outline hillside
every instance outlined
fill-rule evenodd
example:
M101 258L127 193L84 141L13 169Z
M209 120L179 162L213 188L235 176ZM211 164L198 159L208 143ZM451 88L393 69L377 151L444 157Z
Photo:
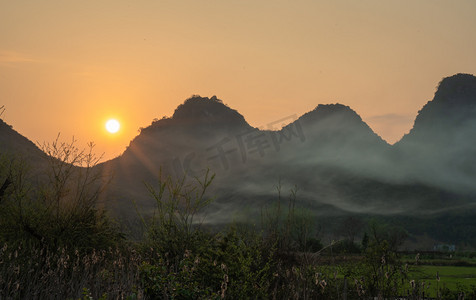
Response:
M456 74L441 81L433 99L426 104L418 113L413 127L410 132L401 139L394 147L397 154L404 163L405 171L413 180L422 182L454 191L475 194L476 190L475 180L476 176L476 77L468 74Z
M44 153L32 142L13 129L13 127L0 119L0 149L2 154L18 155L22 156L29 161L33 162L39 158L44 156Z

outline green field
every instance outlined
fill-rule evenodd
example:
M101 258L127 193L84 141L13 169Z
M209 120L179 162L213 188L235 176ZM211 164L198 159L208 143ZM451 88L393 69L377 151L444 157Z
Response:
M431 266L422 265L418 266L412 266L410 269L409 279L412 279L419 283L425 283L425 295L432 297L436 297L437 290L443 291L441 289L447 288L452 291L470 291L476 289L476 267L445 266ZM437 273L440 280L437 280Z

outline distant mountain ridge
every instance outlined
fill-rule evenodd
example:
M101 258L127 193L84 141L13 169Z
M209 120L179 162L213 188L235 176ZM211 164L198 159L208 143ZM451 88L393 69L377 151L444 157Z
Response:
M113 180L105 191L104 200L117 214L126 216L135 211L131 199L144 211L148 211L154 204L143 183L155 183L159 170L178 179L185 174L200 177L208 168L217 175L212 192L218 197L210 212L216 218L226 219L244 207L257 209L277 196L275 187L279 180L300 187L300 198L308 209L329 215L351 213L401 214L430 213L472 206L476 198L476 143L476 77L468 74L456 74L441 81L433 99L422 108L417 117L413 129L392 147L366 124L358 114L349 107L341 104L318 105L315 109L297 118L280 129L260 129L250 126L239 112L229 107L216 97L193 96L177 107L173 116L154 121L134 138L121 156L101 164L97 168L114 174ZM5 149L28 149L33 153L35 148L6 129L0 132L0 142L5 141Z

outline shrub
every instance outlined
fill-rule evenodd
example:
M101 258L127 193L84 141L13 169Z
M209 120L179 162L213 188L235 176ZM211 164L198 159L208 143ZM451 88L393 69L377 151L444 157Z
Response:
M261 216L261 224L264 236L270 245L275 245L278 252L282 254L297 251L309 251L311 246L315 249L320 247L317 237L318 233L314 218L309 211L296 205L298 186L294 186L290 191L288 202L286 206L282 205L281 191L282 187L280 181L276 187L278 192L277 201L271 205L262 209Z
M406 281L408 271L399 258L397 253L390 248L389 243L385 240L371 240L365 252L365 255L363 260L354 271L353 275L357 280L356 284L360 289L361 292L365 292L366 296L381 297L386 298L398 295Z
M70 143L60 143L59 138L51 144L43 144L43 151L47 154L44 161L37 162L38 167L45 167L30 173L24 160L19 157L3 157L0 161L0 179L7 178L11 182L2 194L0 205L0 241L2 248L0 263L0 284L5 298L15 297L24 298L40 298L70 295L79 296L79 291L88 284L96 295L98 289L109 290L114 287L118 274L114 271L116 264L125 265L121 255L117 260L112 259L111 250L121 246L122 236L104 211L98 209L97 202L100 191L101 175L95 172L93 168L98 161L92 153L93 144L88 151L80 150L74 146L74 140ZM106 274L112 274L113 280L93 279ZM91 286L95 281L108 282L111 286Z
M164 178L160 173L158 189L154 189L150 184L148 188L156 202L156 210L151 218L147 221L143 218L146 229L146 239L143 245L143 252L147 259L141 268L141 276L144 289L146 295L153 298L203 298L226 297L232 299L257 298L264 298L268 295L273 276L273 268L274 250L266 245L261 235L248 231L240 231L235 226L216 234L204 231L200 227L200 223L195 221L201 210L211 203L211 198L206 196L206 191L214 177L207 172L202 180L196 178L194 183L185 183L185 177L175 183L171 177Z
M121 236L111 221L104 212L97 208L97 200L101 190L100 183L101 175L94 172L93 168L97 161L92 152L92 145L88 152L79 149L74 146L74 140L70 143L61 143L57 140L51 144L45 144L43 149L47 155L46 170L32 178L29 173L25 163L19 158L8 158L8 169L2 164L2 173L7 172L12 183L4 195L0 204L0 240L12 245L20 242L29 244L36 247L47 247L51 249L62 248L86 250L97 249L104 249L115 245Z

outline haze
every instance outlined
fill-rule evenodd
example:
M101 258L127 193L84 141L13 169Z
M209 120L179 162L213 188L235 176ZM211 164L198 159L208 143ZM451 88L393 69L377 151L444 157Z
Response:
M259 127L294 114L301 115L322 103L342 103L351 107L381 136L392 144L410 129L418 110L433 97L436 82L455 73L476 73L475 1L412 1L187 1L12 1L0 0L0 105L5 105L4 119L23 135L34 141L52 141L60 131L64 138L75 136L83 146L91 140L97 144L96 151L109 159L121 154L140 127L147 127L153 119L171 115L177 106L193 94L208 96L216 95L227 104L242 113L251 125ZM113 136L104 131L104 121L116 117L121 123L121 133Z

